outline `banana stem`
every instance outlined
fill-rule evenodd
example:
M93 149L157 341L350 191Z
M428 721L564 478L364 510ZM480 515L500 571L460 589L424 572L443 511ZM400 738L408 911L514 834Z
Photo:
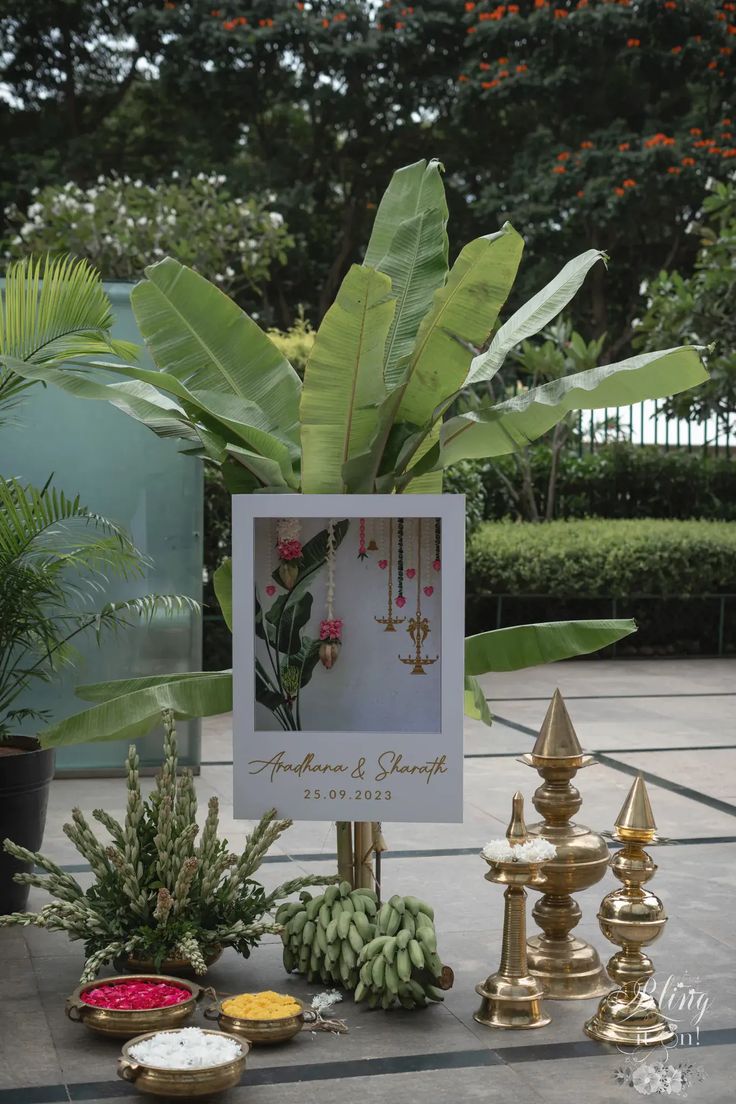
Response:
M337 856L338 874L343 881L348 881L354 889L354 880L353 860L352 827L351 822L337 822L336 826L337 846Z
M355 888L374 888L373 865L373 826L371 822L356 822L354 826L354 882Z

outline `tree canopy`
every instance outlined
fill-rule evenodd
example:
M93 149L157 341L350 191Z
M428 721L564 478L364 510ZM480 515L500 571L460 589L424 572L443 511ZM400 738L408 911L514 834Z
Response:
M521 0L517 5L471 0L431 0L414 6L388 0L379 8L362 0L163 0L70 0L66 4L1 0L0 37L4 44L0 113L5 141L0 177L0 203L28 203L32 188L69 180L88 185L101 173L126 172L151 183L172 173L224 172L239 192L271 192L295 242L287 261L271 278L266 313L280 325L289 325L301 302L312 320L322 317L350 263L361 258L376 204L394 167L422 157L438 156L448 167L448 201L460 241L497 229L508 217L524 229L528 250L520 296L537 289L565 257L593 245L611 255L608 276L601 267L581 301L574 321L593 335L615 331L620 349L628 341L632 319L640 312L639 278L692 262L697 244L683 230L701 204L707 176L726 177L736 151L727 105L733 102L736 4L697 0Z

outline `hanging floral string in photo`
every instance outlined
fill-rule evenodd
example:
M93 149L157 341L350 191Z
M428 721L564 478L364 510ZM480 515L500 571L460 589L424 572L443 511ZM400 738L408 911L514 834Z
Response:
M386 617L374 616L374 620L378 623L384 625L384 632L396 632L395 626L404 622L407 618L394 616L393 599L393 566L394 556L393 552L394 538L394 518L389 518L388 523L388 536L386 540L386 520L382 519L379 523L379 536L381 549L386 545L386 556L378 560L378 567L387 572L387 612Z
M422 587L422 519L416 519L416 604L415 615L409 620L407 631L412 641L414 648L413 654L407 657L398 656L400 662L412 667L411 674L415 675L426 674L425 667L432 665L439 660L439 655L432 657L426 654L422 656L422 650L426 640L432 630L429 620L422 612L422 596L427 593ZM431 596L433 588L428 588Z
M279 577L286 589L291 591L297 579L302 560L301 521L296 518L283 518L278 520L276 546L278 556L280 563L278 571Z
M334 608L335 586L335 566L336 550L334 520L330 518L327 528L327 552L326 617L320 622L320 661L327 670L331 669L337 661L342 642L343 620L335 617Z

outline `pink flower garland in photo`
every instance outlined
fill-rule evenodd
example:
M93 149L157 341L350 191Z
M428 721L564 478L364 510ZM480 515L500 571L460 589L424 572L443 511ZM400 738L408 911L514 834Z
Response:
M282 518L277 521L276 544L277 554L280 562L278 570L279 578L287 590L292 590L298 576L302 553L301 530L301 520L294 518Z
M334 608L335 584L335 559L336 551L334 527L334 519L329 519L327 529L327 556L326 617L320 622L320 661L327 670L331 669L337 661L342 641L343 620L335 617Z

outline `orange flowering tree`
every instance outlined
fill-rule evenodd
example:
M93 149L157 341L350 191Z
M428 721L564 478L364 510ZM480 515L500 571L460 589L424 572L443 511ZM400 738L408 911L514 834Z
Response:
M601 277L592 281L586 308L594 333L616 328L619 347L630 338L632 320L642 310L637 288L642 275L691 261L696 243L683 232L702 200L707 177L723 178L735 168L736 132L727 110L735 93L736 3L707 0L527 0L509 5L467 0L463 13L467 45L457 78L459 133L475 132L462 158L477 185L476 210L524 224L537 264L533 279L542 279L552 258L583 243L607 249L612 257L604 300Z

